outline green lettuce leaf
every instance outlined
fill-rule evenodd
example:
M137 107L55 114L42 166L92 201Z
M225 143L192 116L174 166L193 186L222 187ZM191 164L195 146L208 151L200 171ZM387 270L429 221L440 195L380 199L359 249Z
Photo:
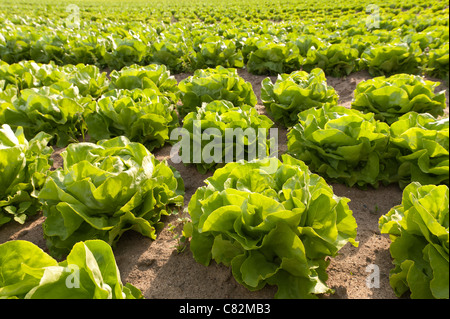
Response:
M292 43L289 42L285 43L280 43L260 41L256 42L257 49L249 54L247 65L248 71L253 74L260 75L275 75L285 73L289 73L300 69L301 58L300 56L298 47Z

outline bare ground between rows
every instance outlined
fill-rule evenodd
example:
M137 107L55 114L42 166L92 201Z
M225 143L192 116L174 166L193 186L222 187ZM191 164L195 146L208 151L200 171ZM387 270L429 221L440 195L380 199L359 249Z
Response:
M212 262L208 267L198 264L193 257L188 244L182 252L178 252L176 248L178 243L175 237L181 230L181 223L178 218L187 216L186 213L164 217L165 227L154 241L133 232L126 232L114 248L114 252L123 282L129 282L141 290L145 298L194 299L211 298L215 299L230 298L273 298L277 287L267 286L258 291L249 291L235 281L229 268ZM401 203L402 190L396 185L382 186L377 189L362 190L337 184L331 184L337 196L344 196L350 199L349 205L357 222L359 247L354 247L348 244L335 257L330 259L328 285L335 290L335 294L322 296L322 298L363 299L389 299L396 298L389 284L389 271L393 266L389 251L390 240L387 236L379 234L378 219L392 207ZM39 214L28 219L24 225L12 223L3 226L0 230L0 243L16 239L29 240L46 251L42 228L44 217ZM158 159L165 159L179 171L184 180L186 191L184 209L197 188L204 185L204 181L211 173L203 175L198 172L195 167L172 163L170 159L170 147L166 146L153 152ZM361 71L342 78L327 77L328 84L334 87L340 97L339 104L350 108L354 90L358 82L371 78L367 72ZM261 114L266 114L260 100L261 82L265 77L250 74L245 70L238 70L240 76L251 83L259 101L256 107ZM379 288L367 286L366 280L373 271L372 265L376 265L380 276ZM286 129L279 127L279 155L287 151ZM57 149L53 155L54 168L62 166L62 160L59 155L62 149ZM448 87L441 84L438 90L446 89L447 103L445 113L448 117ZM191 74L179 74L174 76L180 81ZM277 77L271 77L273 82Z

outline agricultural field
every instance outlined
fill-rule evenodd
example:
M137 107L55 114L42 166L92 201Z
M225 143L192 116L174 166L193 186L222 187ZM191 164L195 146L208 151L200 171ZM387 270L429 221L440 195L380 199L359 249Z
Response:
M324 299L449 299L449 17L449 2L434 0L404 1L299 1L125 0L75 0L61 3L48 0L0 0L0 274L0 298L4 298L289 299L319 298Z

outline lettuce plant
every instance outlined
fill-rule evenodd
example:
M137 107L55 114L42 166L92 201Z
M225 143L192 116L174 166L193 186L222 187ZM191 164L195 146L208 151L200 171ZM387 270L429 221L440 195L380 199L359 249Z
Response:
M85 96L90 96L94 98L100 97L103 93L107 91L109 86L110 82L107 77L106 72L101 72L99 68L93 65L76 64L78 65L66 65L63 67L61 67L61 72L65 72L64 80L75 85L78 89L80 95Z
M398 162L398 168L397 177L402 188L411 182L418 182L422 184L449 184L449 118L447 117L439 120L428 114L419 114L415 112L411 112L404 115L390 126L390 153L394 154Z
M241 51L237 49L236 45L233 40L224 39L219 36L212 36L204 38L202 36L198 44L194 38L194 47L196 52L192 60L193 66L196 69L220 66L231 68L242 68L244 65L244 59Z
M315 68L322 68L326 74L336 77L340 77L348 75L352 72L358 70L358 60L359 54L358 50L345 43L337 43L315 49L310 49L307 54L306 58L302 64L302 69L308 72Z
M215 171L214 175L205 181L207 185L199 188L189 202L188 209L192 219L192 234L190 248L196 261L207 266L212 260L231 267L234 278L245 287L251 290L259 290L267 284L278 286L276 298L314 298L316 294L327 293L332 290L326 285L327 276L328 256L334 256L348 241L356 246L356 222L347 204L349 200L334 195L331 187L319 176L310 172L304 163L284 154L281 161L273 157L251 161L245 161L230 163Z
M444 185L422 185L414 181L404 189L402 203L392 208L387 214L382 216L379 221L379 226L382 233L389 234L391 241L390 250L395 268L390 271L390 283L396 295L400 297L408 291L412 292L410 297L414 299L449 299L449 188Z
M47 145L52 136L42 132L29 141L26 139L21 126L15 132L7 125L0 126L0 226L14 219L18 223L23 224L28 216L37 212L42 207L37 197L39 191L43 185L47 176L47 172L50 168L49 158L53 150Z
M375 120L372 113L366 114L339 106L331 106L327 104L320 108L313 108L299 113L299 123L288 132L288 152L308 165L313 172L317 173L330 181L342 182L349 186L357 185L363 187L370 185L377 187L380 181L388 183L392 174L396 173L396 167L385 163L385 157L389 157L385 154L389 141L389 126L385 123Z
M388 44L379 44L366 49L361 55L360 68L363 69L367 69L371 76L380 76L384 75L389 76L398 73L419 74L419 67L421 63L421 59L419 56L421 52L420 48L415 46L410 46L405 43L390 43Z
M19 90L43 86L48 86L62 79L64 75L54 63L46 64L39 64L32 61L22 61L18 63L8 64L3 62L0 66L0 78L5 81L5 87L8 85L13 85Z
M257 110L253 107L248 105L244 105L237 107L230 102L225 100L217 100L204 105L195 112L191 112L184 118L183 127L189 133L190 141L190 145L188 163L194 163L199 171L203 173L221 166L230 161L236 161L238 158L243 159L255 158L259 156L264 157L269 156L269 130L273 123L268 117L259 114ZM202 155L198 164L195 160L198 151ZM194 145L200 141L200 146L197 150ZM197 140L194 134L201 135L201 139ZM183 151L181 155L183 158Z
M127 37L122 38L117 35L111 35L112 44L108 51L104 51L104 60L110 69L119 70L126 66L130 66L134 64L142 64L144 60L147 53L147 47L145 43L140 39L133 38Z
M177 81L170 73L170 72L165 65L152 64L146 66L132 65L128 67L125 67L118 71L115 70L110 73L111 80L110 89L125 89L130 90L151 88L149 89L159 90L164 95L170 99L173 103L177 103L179 98L179 90L177 86Z
M86 102L90 101L90 98L82 98L78 93L78 89L70 83L65 82L63 83L56 83L48 87L25 89L20 92L20 97L9 103L4 103L0 104L0 124L9 124L12 128L23 127L26 138L31 138L41 131L49 134L53 137L51 143L55 144L59 147L65 147L68 143L78 141L78 138L83 137L86 130L82 116Z
M279 74L274 85L269 78L264 79L261 84L261 99L268 112L277 122L281 122L284 126L289 127L298 122L298 113L312 107L319 107L326 103L337 104L338 96L333 87L327 85L325 75L322 70L317 68L308 73L304 71L295 71L289 74Z
M93 65L86 65L82 64L72 65L56 66L52 61L48 64L42 64L31 61L21 61L21 62L9 65L5 63L0 66L0 78L5 81L5 86L11 85L16 87L18 91L31 88L38 88L44 86L50 86L56 83L62 87L70 86L70 83L78 88L78 94L82 96L90 96L97 98L108 89L109 81L106 76L106 72L100 72L99 68Z
M104 94L98 101L92 102L85 108L84 116L89 134L92 139L96 141L124 135L132 141L142 143L151 151L164 145L169 139L169 134L172 129L178 125L178 116L173 105L158 91L153 89L136 89L132 90L112 90Z
M184 186L179 174L164 162L159 162L142 144L130 142L126 137L118 137L110 140L104 140L97 143L82 143L70 144L61 155L64 161L63 168L51 173L38 197L44 205L43 211L46 218L43 225L44 233L50 253L56 257L67 253L78 240L101 239L113 245L126 230L134 230L154 240L156 230L162 227L161 216L169 214L175 206L181 206L183 202Z
M225 68L220 65L215 68L201 69L195 71L193 75L181 81L178 86L181 92L181 99L182 105L179 109L180 115L183 116L190 112L196 111L196 108L201 106L204 101L208 103L214 100L226 100L232 102L234 106L239 106L245 104L252 106L256 106L257 100L256 96L253 91L251 83L247 82L237 74L236 69L229 68Z
M411 111L419 113L428 113L434 116L442 115L446 106L446 102L445 91L435 94L435 89L439 84L439 82L426 81L423 77L407 74L397 74L387 78L383 76L360 82L356 87L351 108L366 112L372 112L376 114L375 118L391 124L396 121L399 117Z
M154 63L165 65L172 72L177 73L190 71L189 58L188 53L189 49L186 43L186 38L179 34L172 34L169 32L163 32L160 36L150 43L148 55L146 57L149 64Z
M285 43L275 43L273 42L257 41L257 49L249 54L248 61L246 65L250 73L258 75L274 75L284 73L289 73L300 69L300 65L301 59L298 47L292 43L289 42Z
M112 249L108 244L100 240L91 240L76 243L64 261L58 262L33 243L21 240L13 240L0 245L0 271L2 275L0 279L0 298L33 299L143 299L141 291L129 283L123 285Z
M428 53L428 57L425 68L426 73L434 77L442 79L448 83L449 81L449 41L438 48L429 49L431 50Z

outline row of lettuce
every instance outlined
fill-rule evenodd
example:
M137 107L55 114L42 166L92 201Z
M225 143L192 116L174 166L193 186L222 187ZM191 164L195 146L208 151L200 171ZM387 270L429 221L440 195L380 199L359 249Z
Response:
M355 108L349 109L337 106L337 93L326 84L323 70L280 75L276 83L263 82L263 102L274 119L290 128L288 135L288 155L227 163L201 163L202 170L216 170L193 195L187 208L192 221L185 226L183 235L191 238L190 248L197 262L207 265L213 260L230 267L236 280L250 290L258 290L267 284L278 286L277 298L310 298L333 291L326 285L328 261L348 242L356 246L356 222L345 198L336 196L327 182L334 181L361 186L398 182L405 188L402 203L380 219L380 230L391 235L395 268L391 275L391 283L398 296L409 290L413 298L448 298L448 118L438 119L446 105L442 93L434 93L435 84L410 75L397 75L391 78L376 78L360 84L355 91ZM23 223L28 215L42 209L44 215L43 232L51 258L30 243L13 241L0 245L0 266L8 270L0 283L0 297L52 297L52 292L61 290L65 297L72 293L66 281L73 282L76 267L84 268L90 279L83 280L79 296L99 298L141 297L140 292L129 284L123 285L112 260L109 245L114 245L125 231L133 230L153 239L162 227L161 216L176 212L184 203L184 185L179 173L165 162L157 161L151 151L167 142L170 130L179 125L178 114L185 118L181 124L190 132L194 132L195 119L200 120L203 128L269 128L275 123L255 110L256 97L250 84L238 76L236 70L223 68L199 70L178 84L164 66L131 67L112 72L110 79L93 66L78 65L61 67L26 62L11 65L2 64L0 152L0 208L0 225L13 220ZM61 154L65 165L51 172L51 145L68 146ZM97 143L76 141L83 132L92 135ZM397 96L398 105L386 105L387 96ZM290 123L292 113L297 113L298 122ZM56 263L53 258L65 257L66 261ZM309 105L305 110L297 109L299 105Z
M189 133L192 145L196 131L203 135L214 130L215 135L201 140L201 151L210 144L210 140L222 142L224 151L227 129L242 129L265 130L275 127L275 122L290 129L288 133L288 152L303 160L312 170L333 181L358 186L398 183L403 187L412 180L425 184L448 184L448 117L440 118L446 107L445 91L435 92L438 82L428 81L419 76L399 74L388 77L378 77L360 82L355 89L355 96L350 109L338 106L338 94L326 81L325 73L319 68L310 72L300 71L279 75L274 84L269 77L262 81L261 99L269 115L274 121L256 111L257 98L251 84L238 75L236 70L221 67L197 70L194 74L178 82L163 65L131 66L111 73L109 79L94 66L84 65L57 67L53 64L43 65L32 62L0 65L0 88L0 123L23 128L26 138L31 139L41 131L51 135L53 144L64 147L89 135L91 142L125 135L130 141L144 144L150 151L176 141L170 133L180 126ZM185 162L194 163L202 173L224 165L226 153L213 154L211 162L195 161L194 146L184 156ZM247 137L244 142L244 150L247 160L250 146L256 141ZM270 145L270 135L264 137L266 145ZM268 146L263 155L269 155ZM233 152L233 160L239 154Z
M160 215L169 211L167 206L171 204L179 205L183 199L180 179L176 178L176 172L164 163L157 163L148 151L139 143L128 143L123 137L97 143L72 143L63 154L64 168L51 173L38 195L46 218L42 226L50 255L67 256L65 260L58 262L35 245L26 241L15 240L0 244L0 266L3 275L0 280L0 297L6 298L143 298L140 290L128 283L123 286L111 247L124 231L133 230L151 238L155 237L155 227L161 226ZM266 284L278 286L275 298L314 298L318 295L334 292L326 283L328 276L326 270L331 258L348 242L357 247L357 224L348 205L349 199L337 196L323 178L311 172L303 162L284 153L280 159L270 158L229 163L216 171L195 193L189 202L188 211L192 221L184 226L183 235L190 238L190 248L196 261L207 266L212 260L230 267L235 280L251 291L262 289ZM412 298L448 298L449 248L448 218L449 190L446 185L424 185L414 182L405 187L402 202L380 218L380 231L391 236L391 252L395 266L390 275L391 286L399 297L410 290ZM2 141L16 136L5 125L1 131ZM21 195L30 190L22 186Z
M276 23L269 20L259 22L247 21L213 23L196 22L190 23L180 22L171 24L108 20L90 21L81 18L79 24L74 25L61 18L53 19L22 18L5 16L0 22L0 28L5 31L0 34L0 59L9 63L31 60L41 63L55 62L60 65L84 63L117 71L132 64L145 65L154 63L166 65L173 73L190 72L199 69L219 66L238 68L246 67L250 73L263 75L287 73L301 69L308 72L317 67L321 68L329 75L341 77L360 70L367 70L374 76L401 73L420 74L424 73L448 81L449 56L448 9L439 10L423 9L420 15L409 11L391 12L389 8L378 8L376 12L362 10L356 13L345 13L338 18L322 17Z

